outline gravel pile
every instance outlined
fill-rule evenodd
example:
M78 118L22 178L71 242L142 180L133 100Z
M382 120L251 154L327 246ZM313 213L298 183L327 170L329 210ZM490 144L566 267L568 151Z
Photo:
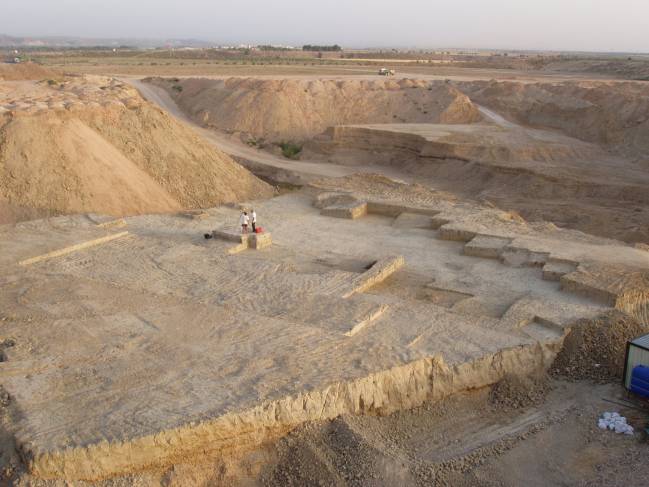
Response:
M549 389L549 385L547 377L521 377L514 375L507 375L501 381L494 385L491 391L489 398L491 405L499 409L517 409L539 404L543 401Z
M593 319L584 319L577 321L564 341L564 345L551 368L552 375L570 380L591 380L599 382L619 381L622 376L627 342L641 335L649 333L649 328L628 315L619 311L613 310Z

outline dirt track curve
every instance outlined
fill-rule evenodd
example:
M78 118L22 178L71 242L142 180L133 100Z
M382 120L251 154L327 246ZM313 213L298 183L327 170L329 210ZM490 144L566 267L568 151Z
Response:
M215 131L209 130L199 126L186 116L182 112L165 91L157 87L133 78L122 78L123 81L135 87L145 99L157 105L182 122L190 126L201 136L224 152L233 157L254 163L298 174L307 179L313 179L321 177L341 177L357 173L370 173L381 174L395 179L408 180L406 175L381 166L358 166L350 167L328 163L300 160L290 160L249 147Z

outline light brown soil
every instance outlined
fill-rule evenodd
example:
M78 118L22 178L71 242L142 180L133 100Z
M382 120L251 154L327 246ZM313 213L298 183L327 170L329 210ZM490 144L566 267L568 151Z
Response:
M242 487L329 486L436 486L483 487L528 485L542 487L550 485L611 487L621 485L644 487L649 474L645 460L647 446L640 440L596 428L597 417L605 410L618 410L639 428L645 420L645 414L630 408L613 406L602 398L620 400L622 396L619 386L564 382L554 380L543 400L514 409L503 409L491 401L492 392L488 389L469 392L411 410L398 412L384 417L366 417L344 416L328 421L306 423L281 439L267 444L252 452L224 457L189 460L164 470L143 472L98 482L73 482L78 487L100 486L105 487L180 487L185 485ZM27 475L17 458L8 477L3 480L22 487L57 487L69 484L62 481L40 480ZM523 388L517 392L527 396L531 392Z
M333 137L317 135L305 143L299 160L313 164L333 162L332 168L383 165L385 174L494 204L532 221L550 221L559 226L634 243L649 242L649 208L644 188L649 158L649 121L646 117L647 84L635 82L549 80L448 82L427 80L318 80L293 78L287 79L235 79L225 80L191 79L155 80L155 84L164 88L197 124L211 128L236 134L227 143L253 153L249 167L261 172L257 159L274 157L288 165L283 155L257 149L274 147L268 140L305 138L327 125L351 124L356 116L357 123L396 127L391 133L379 130L374 138L363 136L361 127L348 137ZM417 138L408 133L416 123L438 123L439 111L429 110L427 103L443 108L456 87L470 98L460 98L463 114L472 113L472 107L491 113L482 123L460 124L462 116L452 120L459 129L425 147L425 157L420 157ZM366 112L362 117L340 100L347 98ZM394 83L400 89L376 91L376 86L390 87ZM387 107L385 114L374 111L377 106ZM239 111L238 107L249 107L253 110Z
M499 127L483 124L459 125L444 125L394 124L338 127L304 146L305 158L334 162L355 168L357 164L383 164L386 170L402 172L409 179L434 188L452 192L460 196L494 204L504 209L516 211L529 221L550 221L560 226L630 242L649 242L649 195L645 189L649 183L649 174L640 165L622 157L612 155L595 144L584 142L545 130Z
M386 486L395 485L446 486L480 486L615 485L622 478L631 485L642 486L649 471L639 464L646 448L636 441L599 431L595 426L598 413L611 405L600 400L602 395L610 397L618 391L614 388L582 384L574 385L552 382L553 389L547 397L514 409L505 409L491 402L488 391L478 391L457 396L442 402L380 418L341 417L329 423L304 425L276 444L277 458L261 475L262 485L277 486L324 485L347 486ZM511 402L520 404L527 396L539 394L531 383L532 390L523 386L511 395ZM636 423L641 418L632 414Z
M625 354L627 342L649 332L649 327L640 323L626 314L618 311L611 311L597 318L580 320L573 326L564 343L563 349L556 358L552 371L554 375L568 378L572 380L581 380L586 379L600 381L612 381L621 380L623 374Z
M71 78L60 84L25 82L0 85L0 221L5 223L35 216L66 213L94 212L118 216L146 213L172 212L184 208L210 207L222 203L272 195L271 188L174 119L141 99L135 90L116 81L104 78Z
M597 430L596 416L613 407L601 398L619 399L623 393L619 386L508 375L494 386L455 395L440 402L427 402L421 407L384 416L340 416L332 420L306 423L284 438L265 445L250 453L233 452L227 457L184 458L169 468L139 472L93 484L75 481L74 485L137 486L269 486L306 485L365 486L420 485L485 486L612 485L645 486L649 477L645 446L639 440ZM0 86L0 106L9 106L1 116L0 151L0 189L13 206L25 204L24 214L34 211L101 211L114 213L172 211L182 206L201 206L262 195L268 188L177 123L115 82L79 80L79 84L52 87L31 85ZM182 269L191 273L181 284L172 281L169 263L182 254L188 256L200 245L195 239L187 246L188 230L202 242L198 228L185 229L181 223L165 219L164 253L148 255L144 250L154 247L150 239L135 250L127 243L95 258L71 259L66 267L77 284L92 273L112 275L103 293L117 292L118 282L132 277L137 288L149 286L156 294L169 285L166 299L185 286L193 292L200 292L200 283L218 282L218 288L208 289L207 300L219 296L232 281L232 271L201 278L193 258ZM620 312L575 324L555 365L555 373L570 379L593 379L604 382L618 377L625 341L646 329ZM328 235L308 239L293 232L300 226L312 227L301 208L297 225L283 220L295 209L278 197L264 212L279 242L300 242L298 254L327 255L326 240L366 256L380 227L404 225L401 230L379 240L382 251L390 243L424 231L415 220L386 223L386 217L371 216L343 234L334 232L334 223L317 221L328 226ZM399 185L383 176L357 176L339 180L320 181L313 186L364 192L386 198L399 196L402 202L455 202L456 198L420 185ZM92 305L89 281L74 300L55 279L49 283L24 281L16 293L15 306L24 314L25 290L43 292L43 305L35 313L51 313L83 319ZM0 429L0 481L25 486L58 487L66 482L35 479L26 473L9 435ZM325 108L306 103L298 121L287 116L289 101L281 100L280 118L269 112L258 129L265 132L273 123L292 131L296 127L306 133L318 124L307 116ZM255 256L254 272L245 282L269 281L268 276L258 272L266 263L283 263L288 245ZM412 260L417 271L427 259L454 268L460 252L432 254L436 246L427 240L424 253ZM127 288L108 303L116 307L107 319L117 325L127 302L141 315L144 306L131 298L137 291ZM229 100L235 123L251 123L245 114L254 112L255 101L247 98L244 113L236 113L237 102ZM419 116L416 103L391 101L395 112ZM407 273L394 289L382 290L401 299L408 298ZM621 411L637 429L645 425L646 416L631 409ZM282 286L276 282L254 298L252 308L273 300L271 289ZM138 238L146 238L156 226L156 216L142 222ZM523 289L507 275L498 280L490 267L491 289L497 281ZM214 332L215 322L197 314L194 328L206 325ZM328 267L319 260L306 266L314 276ZM461 282L470 282L481 273L479 267L470 267ZM86 381L97 369L89 367L70 382ZM502 221L515 220L527 227L515 214L500 213ZM531 223L529 230L546 225L551 234L563 233L547 224ZM474 105L461 102L459 114L470 114ZM250 332L249 322L246 329L226 328L238 337ZM0 415L5 415L6 397L0 389ZM273 340L288 328L283 326L267 334ZM304 352L305 345L294 339L295 355ZM448 102L451 91L442 90L435 95ZM22 329L37 326L28 315ZM401 85L394 93L419 91ZM140 331L126 340L141 340L145 334ZM263 357L245 367L264 366ZM271 95L263 94L265 104L276 103ZM13 344L0 340L0 353ZM2 105L2 96L9 93L14 99ZM636 155L644 150L640 142L633 147ZM124 259L119 269L110 257ZM138 235L138 223L131 221L132 232ZM36 333L23 343L31 348ZM177 352L171 346L164 356L171 357ZM573 209L575 217L584 218L579 208ZM28 94L15 104L16 93ZM402 334L406 327L387 327ZM571 243L588 236L574 234ZM439 280L442 271L427 274ZM139 251L144 257L128 262ZM298 88L291 96L304 97ZM185 382L171 380L172 388ZM248 319L260 318L256 310ZM357 257L354 265L367 262ZM240 353L230 346L227 353ZM84 316L75 307L78 300ZM272 382L259 379L265 387Z
M475 101L495 110L502 115L527 125L553 128L573 137L605 146L623 155L639 159L645 168L649 166L649 84L634 82L609 82L603 81L548 83L521 83L502 81L459 83L458 87Z
M521 350L518 339L560 340L559 325L545 326L531 318L537 316L547 323L563 323L568 315L588 316L599 307L561 292L555 282L542 281L539 269L520 268L463 254L462 243L439 240L434 229L409 227L407 219L374 214L354 221L327 217L313 207L314 195L304 191L254 204L278 246L231 256L224 254L232 243L203 240L203 228L236 225L238 210L222 207L208 211L204 221L172 216L143 216L126 219L130 237L27 268L12 265L15 261L69 245L60 242L45 250L41 247L56 236L78 241L104 234L86 217L63 217L50 222L35 222L4 230L2 259L7 259L0 332L17 344L5 350L8 359L1 366L10 373L1 381L11 395L12 428L37 434L34 440L18 437L18 445L32 445L53 430L57 445L85 436L128 438L147 420L156 425L208 416L224 397L231 412L239 410L235 401L245 396L251 401L292 388L316 391L339 371L346 374L370 360L388 361L395 351L438 350L446 344L457 358L503 339L511 350ZM492 394L482 388L503 378L499 375L483 383L498 366L512 362L503 356L463 368L477 379L417 380L413 384L435 384L435 391L443 391L446 384L468 389L479 387L478 396L463 393L447 403L430 402L410 412L406 395L373 392L364 417L326 415L316 406L310 419L336 418L331 422L314 423L290 437L239 459L224 448L214 460L200 448L174 457L150 472L148 464L120 470L105 485L310 485L321 479L325 485L451 485L477 477L517 486L519 478L505 468L515 463L533 471L536 458L529 451L545 444L551 469L540 478L550 484L563 474L575 482L596 476L590 457L572 456L570 450L581 452L600 406L592 406L604 388L576 402L574 389L549 390L547 404L540 401L544 390L523 381L501 382ZM399 253L406 250L411 267L400 276L399 287L412 291L433 279L437 288L464 290L468 301L498 304L503 319L480 314L469 306L442 309L412 294L388 288L354 295L347 301L316 292L350 278L352 283L377 257ZM383 177L358 177L328 182L356 193L364 186L397 204L399 194L413 203L435 202L433 213L461 228L458 218L474 218L482 232L519 231L518 246L533 234L531 226L500 212L453 203L423 187L398 184ZM349 337L350 320L364 318L377 302L390 302L389 309L362 332ZM564 247L580 248L585 242L561 239L551 249L542 248L544 240L560 237L556 231L534 241L538 250L565 258ZM532 364L540 370L539 343L506 370L518 372ZM14 470L17 485L58 485L28 477L9 457L7 476ZM270 419L303 411L305 394L296 395L295 409L275 409ZM378 401L381 396L396 402L403 412L385 417L371 416L391 412ZM384 381L388 384L408 383L416 374L409 370ZM333 393L325 397L342 405L362 403ZM114 450L102 447L99 465L107 465ZM139 443L131 450L147 456L151 447ZM584 461L588 468L574 476L572 467ZM252 447L242 437L234 436L238 448ZM73 461L59 477L73 478ZM255 421L231 419L228 424L256 425ZM617 255L631 252L618 245L610 250ZM523 462L505 458L514 452L525 457ZM565 438L563 424L569 424L571 437ZM482 466L496 468L496 473L485 473ZM56 417L64 403L65 418ZM368 389L382 381L367 381ZM591 244L608 244L590 237ZM598 461L605 450L595 451ZM216 309L216 299L226 306Z
M554 72L564 72L600 74L618 78L634 80L649 80L649 60L643 59L576 59L561 61L552 61L543 67L543 71Z
M29 62L24 63L12 64L4 63L0 63L0 81L40 80L47 79L57 79L62 77L62 73L54 69Z
M541 404L544 400L549 388L549 384L546 376L534 377L523 377L510 374L492 387L489 399L492 406L502 410L517 409Z
M223 130L243 132L272 140L301 140L321 133L329 126L344 124L411 122L452 123L470 123L478 121L482 118L476 106L464 95L455 88L443 82L429 82L421 80L379 80L375 81L353 80L340 81L334 80L279 80L230 78L225 80L191 79L173 80L156 79L151 82L166 89L182 109L198 123Z

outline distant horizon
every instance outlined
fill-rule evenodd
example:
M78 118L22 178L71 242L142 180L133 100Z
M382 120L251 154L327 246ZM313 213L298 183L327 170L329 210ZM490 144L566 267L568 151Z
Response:
M225 46L237 46L241 45L260 46L268 45L277 46L290 46L300 50L304 45L316 43L308 42L293 44L286 42L269 41L253 42L230 40L214 40L197 37L172 37L168 36L154 37L130 36L100 36L96 37L60 34L44 35L22 34L8 34L0 31L0 37L4 36L12 38L27 40L65 40L69 41L76 40L89 42L96 41L132 41L150 44L168 42L178 42L199 43L209 45L202 48ZM345 45L335 41L317 43L316 45L340 45L343 49L352 50L427 50L440 51L451 50L521 52L591 54L624 55L628 54L639 55L649 55L649 51L606 51L562 49L519 48L513 47L478 47L474 46L412 45ZM100 44L88 44L80 47L115 47L114 45L98 43ZM143 48L136 44L125 47ZM22 46L26 47L42 47L40 46ZM158 48L165 48L161 44Z
M513 0L460 0L453 2L434 0L403 0L397 4L384 0L329 0L326 4L314 6L295 0L277 0L271 3L258 0L237 3L214 0L114 0L109 3L96 0L23 0L3 5L0 31L15 37L43 38L48 37L93 39L193 39L216 44L280 44L298 46L305 44L337 44L350 48L445 49L478 49L482 50L644 54L649 52L649 35L645 24L649 14L649 3L644 0L545 0L541 2Z

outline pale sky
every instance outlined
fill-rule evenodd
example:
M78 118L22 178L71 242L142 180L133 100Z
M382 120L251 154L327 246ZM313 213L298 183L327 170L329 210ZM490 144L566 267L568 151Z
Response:
M1 0L0 5L0 34L27 36L55 35L93 37L184 38L204 39L218 43L279 43L295 45L336 43L349 47L397 46L402 47L467 47L482 48L649 52L649 0L326 0L322 1L286 0Z

